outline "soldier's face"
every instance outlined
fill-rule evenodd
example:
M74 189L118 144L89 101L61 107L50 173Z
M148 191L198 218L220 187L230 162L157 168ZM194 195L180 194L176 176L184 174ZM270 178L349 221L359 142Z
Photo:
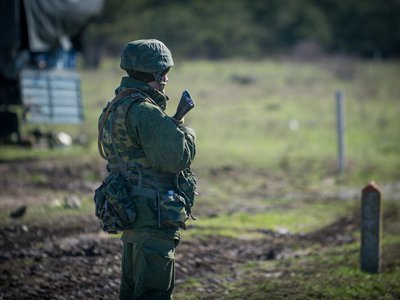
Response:
M163 76L160 83L159 84L160 88L159 91L163 92L164 94L165 86L167 85L168 81L168 75L167 74L163 75Z
M165 92L165 87L168 82L168 75L166 74L164 75L163 75L160 82L156 81L153 81L149 83L149 85L163 93Z

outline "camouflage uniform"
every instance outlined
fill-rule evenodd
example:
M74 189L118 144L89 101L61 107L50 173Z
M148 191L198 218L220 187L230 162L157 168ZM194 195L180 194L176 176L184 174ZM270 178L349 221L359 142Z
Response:
M195 133L189 126L177 123L164 113L168 98L165 94L155 89L145 82L129 77L123 77L120 85L116 90L116 95L128 89L134 89L133 94L122 98L115 106L112 118L107 116L101 137L101 141L109 167L118 164L114 151L116 150L123 161L136 165L142 175L141 179L143 187L151 189L175 190L174 180L179 172L189 167L195 157ZM120 292L120 299L172 299L172 294L174 287L174 270L175 249L180 239L179 228L159 227L155 198L138 196L132 197L135 209L135 220L129 228L124 230L121 238L123 242L122 273ZM123 52L121 60L121 68L127 70L131 69L154 74L173 65L172 58L167 48L161 42L154 40L144 40L128 43ZM133 184L137 184L138 179L137 174L129 181ZM113 149L112 137L116 148Z

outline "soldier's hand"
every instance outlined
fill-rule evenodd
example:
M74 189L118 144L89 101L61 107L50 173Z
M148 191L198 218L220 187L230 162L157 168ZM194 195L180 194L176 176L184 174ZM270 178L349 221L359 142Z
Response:
M184 123L184 118L183 118L180 120L178 120L174 118L172 118L173 122L177 125L180 125Z

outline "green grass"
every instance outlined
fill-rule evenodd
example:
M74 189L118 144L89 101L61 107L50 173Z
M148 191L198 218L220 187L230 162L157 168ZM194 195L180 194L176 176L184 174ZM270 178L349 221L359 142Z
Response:
M243 267L243 274L240 280L225 287L223 291L214 299L398 299L400 292L400 259L396 253L400 250L400 237L389 236L383 240L383 251L382 256L383 266L380 274L369 274L361 271L359 267L359 243L314 250L309 254L284 260L268 262L255 262ZM184 297L180 299L197 299Z
M280 169L279 163L283 160L289 163L288 172L302 172L305 167L301 161L312 161L320 178L336 171L336 131L334 93L338 89L345 91L346 123L346 152L348 164L347 180L358 183L367 181L372 177L378 181L387 181L400 176L399 169L400 160L396 154L400 144L400 136L398 132L400 105L396 100L400 95L400 90L392 76L399 73L394 67L399 63L385 64L374 64L367 62L350 62L341 68L350 70L353 74L351 80L344 80L339 77L334 63L309 64L273 61L249 62L242 61L214 62L186 62L172 71L168 88L175 100L179 97L179 92L185 86L190 89L197 104L196 109L189 114L188 121L196 128L198 136L198 158L194 166L232 166L267 169ZM235 76L253 79L250 84L240 84L234 80ZM289 126L290 122L299 124L298 130L291 130ZM175 107L171 101L170 112Z
M32 149L28 148L17 147L8 145L1 145L0 158L0 162L18 161L33 160L40 160L64 158L69 158L76 156L87 156L86 151L87 150L80 146L75 146L63 148L59 148L49 149L43 147L33 148ZM93 155L90 156L93 158Z
M340 206L333 202L314 202L310 203L302 201L299 201L288 206L278 207L271 206L269 210L267 202L263 208L260 204L260 210L264 212L237 212L229 214L223 213L219 215L211 217L201 217L196 221L189 221L190 231L182 233L184 238L196 237L204 235L215 235L235 237L257 237L259 232L263 230L273 230L294 233L307 233L330 224L342 216L348 216L348 212L352 210L354 204L351 202L342 203ZM274 203L284 203L285 201L279 200ZM236 210L240 211L240 207Z
M344 245L336 245L328 248L314 247L286 259L267 261L250 261L243 265L237 270L235 275L228 271L221 270L221 273L212 278L219 283L219 289L212 295L212 299L250 299L254 300L269 299L281 300L287 299L397 299L400 295L400 259L398 255L400 248L400 236L390 234L384 237L381 257L382 265L380 274L369 274L360 270L359 257L359 251L360 247L358 242ZM180 285L178 291L174 294L176 299L181 300L208 299L207 296L198 291L204 290L201 283L210 279L206 278L187 280L184 284ZM233 275L237 280L229 280ZM197 291L192 293L188 291Z
M26 222L32 222L51 221L58 222L60 217L78 216L88 214L94 214L94 206L93 201L91 197L80 197L81 204L79 208L72 208L65 205L64 198L66 196L61 193L56 193L48 191L49 192L43 191L43 197L45 197L47 193L50 193L52 201L44 204L38 204L30 203L27 207L26 212L22 218L14 220L8 217L12 210L0 210L0 222L4 223L11 222L20 222L23 224Z
M196 102L196 107L186 119L196 129L198 153L194 165L195 169L227 166L279 171L296 176L300 173L314 183L336 172L336 157L337 153L334 93L339 89L345 92L346 150L347 169L343 180L350 185L364 183L372 179L381 182L393 181L400 177L400 135L398 129L400 125L400 101L400 89L396 80L400 74L399 62L344 61L332 59L314 64L274 60L252 61L237 60L223 61L178 61L171 71L167 92L171 98L167 112L173 114L182 89L189 89ZM117 59L104 60L99 70L81 70L82 86L86 122L81 126L68 126L56 127L77 136L82 134L88 137L89 145L85 148L78 147L74 150L64 151L57 150L55 155L45 152L26 150L15 151L1 147L0 160L21 159L25 156L44 158L60 155L74 157L83 153L94 159L99 159L96 145L97 119L103 106L110 100L124 73L119 68ZM304 172L311 165L311 172ZM25 131L29 130L32 126L26 126Z
M207 299L207 296L198 291L205 290L209 284L210 280L218 282L219 289L213 293L212 298L228 300L232 299L279 299L398 299L400 295L400 258L398 254L400 250L399 219L400 206L398 201L385 200L384 207L381 261L381 272L377 274L364 273L360 269L360 235L357 228L347 233L355 237L355 242L341 244L333 243L323 245L310 241L299 244L287 244L294 252L288 258L262 261L251 260L235 267L227 266L211 278L206 276L198 277L193 280L188 280L179 286L174 298L181 300ZM228 227L232 226L237 231L236 238L241 236L243 226L248 229L267 223L269 228L280 225L291 229L295 232L303 232L303 229L299 230L299 224L310 224L310 231L317 230L323 226L324 222L330 223L334 215L356 218L360 210L359 203L335 203L329 204L300 202L303 204L292 210L271 212L269 218L260 218L263 214L251 215L243 215L243 220L238 215L224 220ZM297 218L297 222L291 218L292 212ZM213 222L212 219L205 222ZM301 207L307 210L302 211ZM220 232L216 227L216 232Z

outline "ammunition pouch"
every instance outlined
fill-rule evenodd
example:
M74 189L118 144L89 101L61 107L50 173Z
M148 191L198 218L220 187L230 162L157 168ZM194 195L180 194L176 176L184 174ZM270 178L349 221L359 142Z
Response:
M134 196L140 196L157 201L156 205L157 209L159 227L178 228L187 229L185 222L189 217L194 218L191 213L191 208L194 203L196 180L192 171L188 168L176 175L173 184L176 190L173 190L171 184L163 183L162 180L171 179L171 174L163 174L147 169L140 168L137 164L132 163L132 165L113 164L109 164L108 169L113 172L104 179L103 183L95 191L94 199L95 205L95 215L101 222L103 230L109 233L116 233L132 227L136 218L136 214ZM157 177L151 176L158 173ZM148 179L149 175L153 179Z
M187 229L185 222L188 219L187 206L184 198L179 195L172 190L165 192L159 192L158 197L158 203L157 203L159 226L160 227L178 228Z
M109 233L116 233L123 230L131 225L136 220L136 213L134 203L131 198L131 191L129 186L124 177L117 173L113 173L106 177L101 185L95 191L94 199L95 205L95 215L101 222L103 230Z
M183 197L186 201L187 205L190 209L194 204L196 192L196 180L195 175L192 170L188 167L183 170L176 176L174 184L175 184L178 194Z

